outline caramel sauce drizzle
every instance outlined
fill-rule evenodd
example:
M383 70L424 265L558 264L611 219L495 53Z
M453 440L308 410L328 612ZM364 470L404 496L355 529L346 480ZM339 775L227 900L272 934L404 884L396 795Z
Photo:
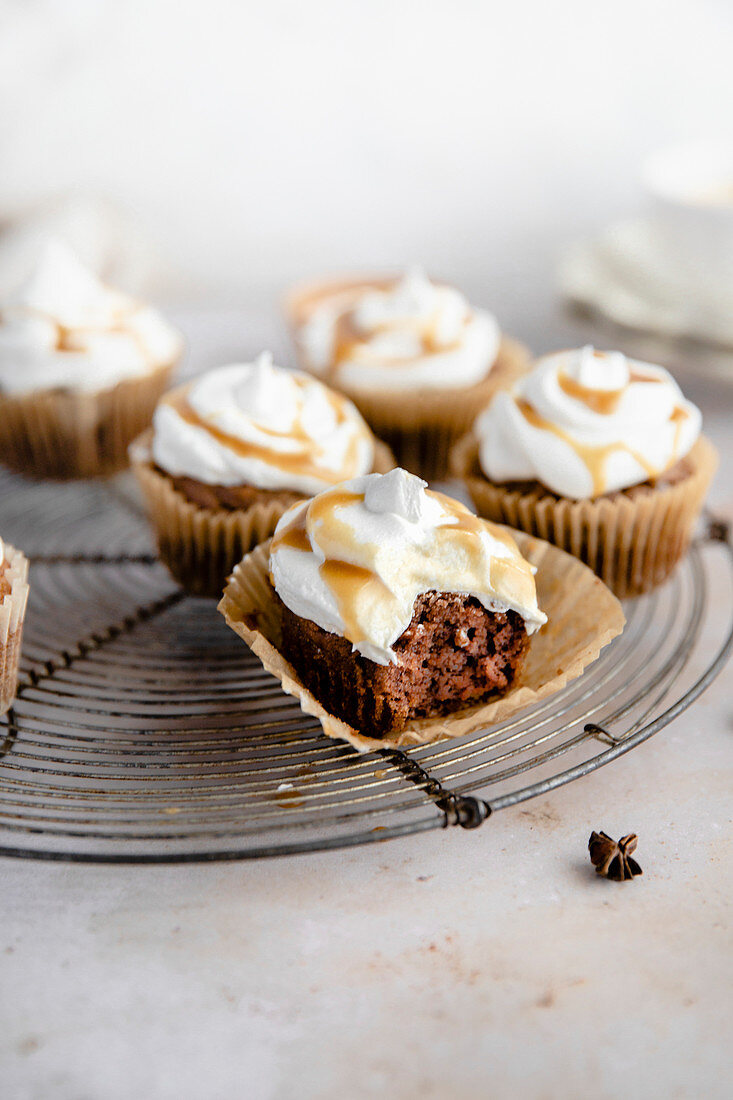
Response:
M534 575L528 562L522 558L513 537L502 529L473 514L459 502L441 493L433 493L440 501L445 511L455 518L456 523L435 528L436 538L448 538L460 547L469 566L464 570L468 577L478 578L484 570L485 552L481 546L479 535L488 529L492 537L506 547L512 556L507 558L492 558L490 566L490 584L499 600L519 606L529 606L535 601L535 586Z
M341 468L335 471L319 463L324 453L318 442L305 432L299 416L291 429L284 432L258 425L258 430L274 439L290 441L298 445L290 451L281 451L250 441L246 441L223 431L199 416L187 402L190 384L168 393L160 402L171 407L186 423L204 430L225 447L241 457L255 459L274 467L286 474L313 477L330 484L346 480L360 472L357 462L361 442L370 435L365 423L360 430L355 430L349 439ZM335 412L338 426L342 425L347 419L346 409L338 395L329 393L328 400ZM306 380L295 379L300 388L306 384Z
M116 323L106 326L82 326L71 328L63 324L55 318L37 309L29 307L24 307L26 312L30 315L51 323L56 329L56 343L55 352L84 353L86 349L78 344L80 339L84 334L92 334L96 333L125 335L131 337L135 343L143 359L150 363L151 357L147 347L139 333L124 324L124 316L120 316ZM132 309L129 314L134 314L138 310ZM3 314L0 310L0 320L4 319Z
M677 406L673 411L670 420L675 424L675 433L673 447L673 460L670 466L676 461L679 455L682 428L689 415L683 407Z
M272 552L282 547L286 547L304 552L311 552L311 544L305 526L298 522L294 522L279 530L273 538L271 545Z
M318 569L324 582L334 595L344 626L344 636L355 645L367 639L361 620L361 609L373 607L375 603L398 605L398 598L370 568L343 559L351 548L355 553L376 550L376 546L356 541L352 526L339 517L338 512L351 504L363 501L363 495L344 490L333 490L313 499L290 524L274 536L271 547L272 554L283 546L308 553L316 546L326 557ZM480 519L458 502L440 493L432 493L455 522L437 527L434 532L434 545L448 539L465 562L462 572L467 588L478 587L475 582L486 575L486 555L477 536L486 530L511 551L512 557L505 559L493 558L490 564L490 583L498 600L519 606L531 605L535 600L535 586L531 566L520 555L515 542L506 532ZM428 564L432 558L431 546L422 552Z
M335 323L333 356L328 373L332 377L341 365L350 359L358 348L368 343L370 337L389 331L392 326L388 324L380 326L368 334L361 333L354 323L354 307L352 306L339 315ZM457 349L460 345L459 340L450 345L446 345L438 343L435 320L431 319L418 327L422 346L420 356L427 356L449 352ZM380 366L398 366L403 367L413 358L396 357L380 358ZM467 311L465 323L470 319L470 312ZM397 280L388 286L395 287Z
M137 346L138 351L143 359L148 363L151 358L148 349L139 333L132 329L126 327L122 322L103 328L96 328L88 327L71 329L54 320L57 331L56 350L60 352L84 353L85 349L79 346L79 339L85 333L90 334L97 333L123 335L130 337Z
M602 495L606 490L606 464L611 455L618 452L626 452L641 466L650 480L657 477L676 461L681 432L681 425L688 415L681 406L676 407L669 419L675 423L675 436L672 462L661 469L654 467L639 453L622 442L594 445L581 443L568 433L542 416L524 399L517 399L517 408L531 426L550 432L561 439L571 447L586 466L591 476L594 496Z
M344 625L344 636L354 645L366 640L366 635L360 620L359 609L364 605L368 606L392 596L378 577L370 569L343 560L327 558L320 566L319 571L326 585L334 594Z
M648 376L632 371L629 378L629 383L621 388L605 391L588 387L560 371L558 378L558 382L561 389L565 394L582 403L592 411L601 415L610 415L616 412L621 401L628 388L628 384L639 382L651 383L660 381L657 377ZM602 357L602 353L595 352L596 357Z
M332 362L332 369L336 369L344 362L349 359L358 346L363 342L363 338L355 327L352 310L348 310L337 318L334 333L334 346Z

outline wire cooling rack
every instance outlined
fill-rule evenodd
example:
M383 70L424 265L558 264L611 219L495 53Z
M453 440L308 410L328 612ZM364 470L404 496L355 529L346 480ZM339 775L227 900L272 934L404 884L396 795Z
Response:
M37 484L0 473L0 533L31 558L31 596L24 636L21 682L14 709L0 721L0 855L67 860L149 862L246 858L358 844L447 825L478 826L492 813L566 783L614 759L658 731L693 702L723 666L733 642L733 561L725 525L709 522L684 563L666 586L627 605L627 627L583 676L558 695L489 730L405 753L384 749L364 756L324 736L226 626L213 601L185 597L158 562L132 486L125 476L105 483Z

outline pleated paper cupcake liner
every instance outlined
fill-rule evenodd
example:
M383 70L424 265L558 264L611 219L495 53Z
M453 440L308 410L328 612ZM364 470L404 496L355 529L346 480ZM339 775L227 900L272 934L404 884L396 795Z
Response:
M168 364L144 376L124 380L112 387L93 393L58 390L46 390L24 395L0 394L0 461L19 472L43 478L66 479L109 474L128 466L127 450L130 443L150 424L157 401L168 388L175 364Z
M575 501L549 495L540 486L530 492L514 490L489 482L482 474L478 462L478 441L470 433L454 447L451 458L452 473L464 480L478 514L495 522L506 524L551 542L584 561L622 599L648 591L665 581L686 553L718 462L716 450L705 437L700 437L685 459L690 472L681 480L668 485L642 486L596 499Z
M428 480L436 480L448 475L450 449L465 433L498 391L510 388L527 369L530 361L528 351L521 345L504 337L496 361L487 377L472 387L443 390L418 390L407 394L399 392L382 392L368 393L334 383L337 388L352 400L375 433L389 444L399 465Z
M157 470L149 459L152 434L149 430L130 447L131 463L143 493L149 515L155 531L159 555L177 582L190 594L220 597L227 578L237 563L255 546L272 535L280 518L297 499L304 499L300 494L283 492L281 496L265 498L242 509L233 510L205 508L192 502L174 487L171 479ZM389 447L376 440L374 470L383 474L394 467L395 462Z
M22 631L27 603L29 588L27 581L28 573L28 562L22 553L5 543L5 557L7 561L5 575L11 584L11 590L0 602L0 714L5 713L11 706L17 689L18 671L21 649Z
M602 648L622 631L625 620L619 602L602 582L581 562L552 545L519 532L512 532L523 555L537 567L536 579L539 607L548 615L548 623L532 636L526 657L512 689L498 699L441 716L413 720L403 730L378 739L369 737L366 730L357 730L328 712L302 683L295 670L281 651L282 633L279 609L269 578L269 541L253 550L234 570L218 607L228 624L260 659L264 668L279 680L284 691L298 700L304 712L317 718L328 736L348 742L362 753L385 747L409 747L466 735L495 724L557 692L577 677L597 658Z

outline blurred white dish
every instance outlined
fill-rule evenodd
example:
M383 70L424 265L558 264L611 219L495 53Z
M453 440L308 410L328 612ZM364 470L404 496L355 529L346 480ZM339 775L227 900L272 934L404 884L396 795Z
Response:
M719 286L733 287L733 144L721 141L697 141L660 150L648 156L642 170L642 180L647 196L650 219L659 254L689 282L695 296L704 302L708 295L715 297Z
M105 282L137 297L156 297L170 289L172 274L131 213L111 199L104 196L77 192L51 198L21 212L0 224L0 296L6 298L31 275L48 240L54 238L62 240L86 266Z
M733 347L733 282L704 279L688 266L671 262L668 249L661 245L658 220L652 216L620 222L610 227L594 240L576 245L564 256L559 269L560 286L564 296L573 302L600 314L618 324L675 338L687 337Z

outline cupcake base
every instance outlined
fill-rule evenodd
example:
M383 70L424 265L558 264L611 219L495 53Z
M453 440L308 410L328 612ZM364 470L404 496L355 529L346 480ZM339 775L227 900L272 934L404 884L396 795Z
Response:
M486 378L471 387L443 390L419 390L404 392L369 393L348 388L334 380L331 384L352 400L375 433L390 446L399 465L427 480L435 480L448 476L450 449L468 430L482 410L499 390L508 389L527 369L530 359L527 348L516 342L503 337L497 358Z
M0 714L4 714L10 707L16 694L23 625L28 595L28 562L21 552L6 544L5 549L6 563L2 577L10 583L10 590L0 602Z
M302 494L267 492L243 509L200 507L174 486L173 480L156 468L150 459L152 432L148 430L130 448L131 464L143 493L147 509L155 530L159 555L177 582L190 594L220 598L227 578L237 563L255 546L272 535L280 518L295 501L303 498ZM388 472L395 464L391 451L381 441L376 441L374 470L381 473Z
M685 554L718 463L716 450L705 437L700 437L685 459L685 474L669 484L643 485L595 499L576 501L555 497L541 486L517 487L490 483L483 475L479 465L477 440L471 433L456 445L451 456L452 473L464 481L479 515L496 522L506 524L551 542L588 564L620 599L640 595L665 581Z
M295 697L306 714L315 716L328 736L350 742L360 753L386 747L410 747L468 734L498 723L560 690L597 658L602 648L622 631L625 621L619 601L585 565L557 548L518 532L512 532L523 556L537 567L536 580L539 605L548 616L548 623L532 637L522 665L509 690L499 698L464 708L447 715L410 719L402 729L377 738L368 736L368 730L357 729L328 711L324 703L307 688L283 652L283 625L280 607L269 578L269 541L253 550L235 569L218 607L230 627L247 643L266 669L279 680L285 692Z
M94 393L77 392L69 390L47 390L25 395L0 394L0 461L20 473L42 478L67 479L111 474L128 465L128 445L150 424L157 401L169 387L174 365L168 364L144 376L124 380L113 387Z

